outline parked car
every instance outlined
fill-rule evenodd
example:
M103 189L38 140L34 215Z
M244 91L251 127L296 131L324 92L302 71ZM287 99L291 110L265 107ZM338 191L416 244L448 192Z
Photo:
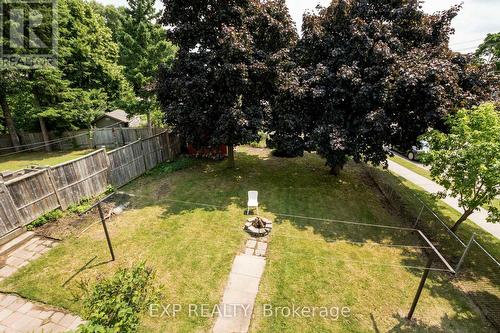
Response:
M419 156L423 153L429 152L430 148L430 146L428 142L424 140L420 141L409 150L405 150L400 147L394 145L391 149L405 156L410 160L413 161L417 161L419 160Z

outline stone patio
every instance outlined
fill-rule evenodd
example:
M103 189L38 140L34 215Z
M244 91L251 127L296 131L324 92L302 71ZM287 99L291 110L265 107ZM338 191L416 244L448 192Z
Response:
M75 330L83 321L79 317L43 304L40 304L26 300L16 295L0 293L0 332L16 333L39 332L49 333L64 332ZM25 266L31 261L35 260L58 244L57 240L47 238L38 236L31 232L27 232L19 236L15 239L0 247L0 281L12 275L19 269Z
M14 273L19 269L42 255L58 244L58 241L38 236L34 236L26 242L13 250L0 256L0 282Z
M7 294L0 294L0 332L16 333L35 332L42 332L46 333L51 332L65 332L76 329L83 321L78 317L71 314L56 310L45 305L33 303L15 295Z

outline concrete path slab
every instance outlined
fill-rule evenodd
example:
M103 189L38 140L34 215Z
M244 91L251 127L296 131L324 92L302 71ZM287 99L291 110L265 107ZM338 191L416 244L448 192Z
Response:
M251 238L247 241L244 253L235 257L233 264L220 306L220 308L225 309L224 315L218 317L213 329L213 333L239 333L248 332L260 281L265 268L266 261L265 254L268 246L267 237L258 239L256 238Z
M433 181L416 173L393 161L388 160L389 166L389 170L406 179L430 193L436 193L444 191L444 188ZM474 223L493 235L497 238L500 238L500 224L487 223L486 220L488 213L484 208L480 208L476 211L468 218ZM443 201L460 213L463 214L464 210L458 205L458 199L450 196L447 196Z

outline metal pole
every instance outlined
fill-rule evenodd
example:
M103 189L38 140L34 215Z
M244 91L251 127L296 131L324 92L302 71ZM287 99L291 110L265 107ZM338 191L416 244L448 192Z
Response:
M415 223L414 223L413 227L414 229L417 225L420 219L423 212L424 206L423 204L422 207L419 213Z
M433 261L432 258L429 258L428 262L422 276L419 286L411 307L407 316L407 320L411 320L420 297L427 278L429 274Z
M99 213L103 227L105 234L112 259L113 262L115 259L115 257L111 242L109 234L107 228L103 211L102 210L101 203L100 201L97 205Z
M469 251L471 247L475 237L475 233L473 233L471 238L460 259L460 260L455 269L455 274L457 274L463 263L465 259L465 258Z

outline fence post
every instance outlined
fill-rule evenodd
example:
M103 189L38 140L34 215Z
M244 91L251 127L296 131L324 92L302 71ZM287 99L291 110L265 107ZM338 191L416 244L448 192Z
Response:
M462 255L459 262L456 267L455 270L455 274L458 274L459 270L461 267L465 259L465 258L469 251L471 247L475 237L475 233L473 233L469 242Z
M143 158L142 159L144 163L145 172L147 172L148 171L146 155L144 153L145 149L144 151L144 147L143 144L144 142L141 137L139 140L141 149L141 153Z
M422 207L415 222L413 226L413 228L417 228L416 227L420 219L423 212L424 206L424 204L422 204Z
M52 169L53 168L49 167L47 169L48 176L54 192L56 196L57 200L58 203L61 209L65 209L63 207L62 201L59 195L59 193L54 180L52 173Z

